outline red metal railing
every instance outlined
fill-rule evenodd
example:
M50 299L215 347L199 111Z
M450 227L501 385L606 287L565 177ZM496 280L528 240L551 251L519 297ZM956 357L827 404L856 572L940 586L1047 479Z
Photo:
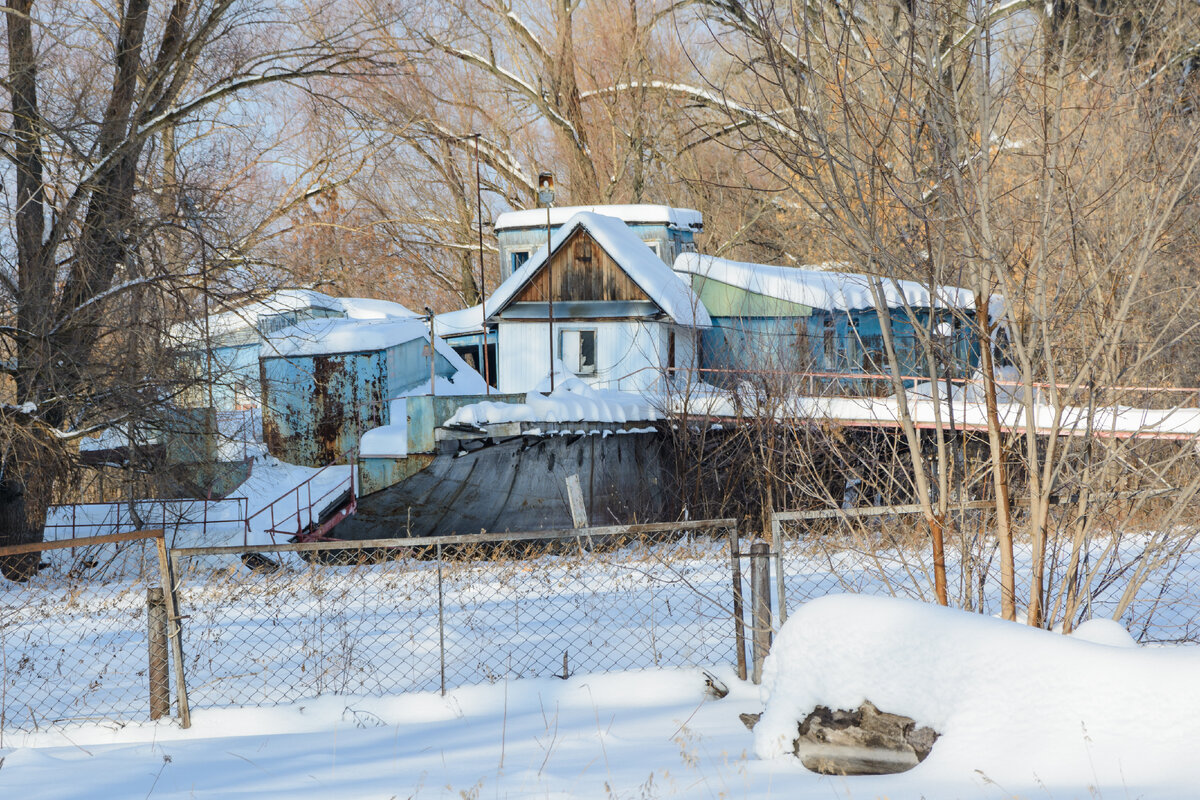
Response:
M79 534L82 529L86 536L121 533L149 526L158 526L167 531L181 527L200 528L200 535L205 536L217 529L239 527L245 531L248 524L248 500L240 496L218 500L198 499L150 499L111 503L87 503L50 506L44 527L49 539L58 540L80 538ZM221 508L235 505L233 517L221 513ZM103 513L96 513L100 509L108 509ZM60 535L59 531L66 531L67 535Z
M357 509L355 451L351 449L342 454L337 461L320 469L308 478L277 497L247 518L244 543L248 545L248 537L252 521L265 515L269 522L265 530L274 541L276 535L290 537L294 536L306 541L326 539L329 531ZM319 487L314 498L314 485L327 471L345 467L349 475L322 491ZM347 495L347 501L326 520L320 520L320 513L328 508L342 495Z

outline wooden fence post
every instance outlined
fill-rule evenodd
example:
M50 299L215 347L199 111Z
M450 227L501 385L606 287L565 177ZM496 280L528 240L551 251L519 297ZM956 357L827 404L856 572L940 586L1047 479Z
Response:
M728 528L733 595L733 612L735 631L736 665L739 679L743 680L747 679L747 665L745 639L745 627L743 606L742 577L741 571L738 529L736 523Z
M444 697L446 693L446 666L445 651L444 618L443 572L442 563L442 547L440 542L436 545L437 565L438 600L439 657L440 669L440 694Z
M168 554L163 531L160 530L155 538L161 581L162 582L168 620L168 635L176 681L177 711L181 728L190 728L190 706L187 694L182 642L182 617L179 612L172 556Z
M168 617L166 603L162 587L148 587L147 592L148 651L148 672L150 708L150 720L156 720L170 714L170 690L168 644Z
M752 679L755 684L761 683L763 661L771 648L772 626L770 587L770 553L768 543L756 540L750 547L751 568L753 668Z

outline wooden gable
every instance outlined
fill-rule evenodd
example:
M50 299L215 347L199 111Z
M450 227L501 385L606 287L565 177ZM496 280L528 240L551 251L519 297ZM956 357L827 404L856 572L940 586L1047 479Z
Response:
M550 294L550 274L554 275L553 302L610 301L651 301L650 297L642 290L592 237L583 227L573 233L551 257L550 270L544 265L532 276L527 284L513 297L513 302L546 302Z

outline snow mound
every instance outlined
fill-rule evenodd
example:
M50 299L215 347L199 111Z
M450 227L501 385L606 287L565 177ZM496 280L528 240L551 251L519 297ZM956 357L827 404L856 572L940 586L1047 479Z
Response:
M1075 638L1095 644L1114 647L1131 648L1139 647L1137 643L1125 628L1118 622L1110 619L1099 618L1086 621L1077 627L1070 635Z
M1200 740L1200 652L1194 648L1119 648L1086 640L1095 633L1113 634L1111 626L1086 626L1083 637L1069 637L988 617L907 600L866 596L832 595L806 603L784 624L764 666L763 689L767 707L754 733L757 755L768 759L790 754L798 723L816 704L849 710L868 699L882 710L911 717L943 734L929 757L912 773L975 770L995 783L1036 781L1071 785L1086 774L1098 783L1152 784L1190 762L1194 742Z
M487 401L462 407L446 422L446 426L474 426L511 422L573 422L624 423L634 421L655 421L660 417L654 406L642 395L612 390L597 389L572 376L559 378L556 370L555 390L545 395L536 390L528 393L524 403L514 404ZM548 386L549 376L538 387Z

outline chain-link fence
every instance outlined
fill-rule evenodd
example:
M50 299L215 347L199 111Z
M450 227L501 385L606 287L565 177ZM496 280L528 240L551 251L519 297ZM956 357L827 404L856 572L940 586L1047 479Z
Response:
M229 555L230 548L174 549L181 611L186 617L184 647L190 699L194 706L277 704L324 693L375 694L437 689L514 678L684 665L732 664L736 661L728 537L737 535L732 521L720 520L494 536L481 535L367 542L314 543L266 547L250 561L254 571L212 570L205 560Z
M917 508L778 513L774 516L770 587L751 590L751 574L764 575L767 553L753 560L733 521L719 520L516 534L268 546L248 557L237 547L167 550L160 534L125 534L127 571L100 579L78 571L96 558L61 558L25 583L0 583L0 733L38 730L69 722L143 719L169 713L168 684L178 692L185 676L191 703L204 707L285 703L322 694L392 694L519 678L657 667L746 663L746 645L808 599L835 592L878 593L933 601L934 585L927 528ZM1048 550L1047 610L1056 618L1071 574L1078 581L1076 619L1115 615L1142 642L1196 641L1200 633L1200 551L1195 532L1176 529L1139 534L1091 536L1072 572L1068 549L1057 536ZM953 513L946 527L947 580L951 605L990 614L998 613L998 556L990 510L976 503ZM1017 544L1017 601L1027 598L1030 548ZM1053 522L1069 530L1071 510L1055 508ZM761 615L766 594L775 594L775 620ZM176 711L186 725L189 698L180 691ZM79 543L37 545L46 551Z
M1076 545L1074 507L1055 504L1049 510L1042 601L1047 618L1058 623L1068 617L1072 625L1093 617L1117 618L1141 643L1192 642L1200 640L1200 531L1176 526L1133 533L1118 529L1092 532ZM934 569L929 531L920 506L776 513L771 517L775 546L776 590L785 598L779 616L809 599L835 592L883 594L936 602ZM947 595L951 606L991 615L1000 614L1000 560L993 504L973 501L950 509L944 527ZM1014 542L1014 585L1018 608L1028 603L1034 549L1026 539ZM1022 532L1030 528L1027 509L1015 508L1012 529Z
M81 721L114 722L161 717L170 713L169 643L170 604L161 587L168 565L162 530L125 533L67 542L0 547L0 559L23 559L35 564L55 550L118 546L137 562L155 564L157 569L121 579L101 580L78 570L36 569L27 581L0 581L0 732L36 731Z

